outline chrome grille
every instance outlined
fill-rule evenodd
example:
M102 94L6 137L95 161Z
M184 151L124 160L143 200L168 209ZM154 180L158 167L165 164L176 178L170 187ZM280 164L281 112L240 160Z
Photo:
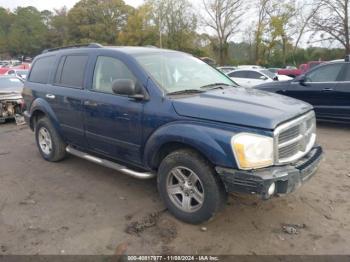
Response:
M295 161L302 157L310 151L314 144L316 139L316 124L315 115L313 111L296 119L281 125L282 126L277 127L274 133L275 145L275 164L283 164Z

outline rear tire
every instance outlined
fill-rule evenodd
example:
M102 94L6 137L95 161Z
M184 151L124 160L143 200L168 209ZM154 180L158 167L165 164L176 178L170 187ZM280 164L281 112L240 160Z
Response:
M45 160L52 162L56 162L60 161L64 159L66 155L66 145L53 126L50 120L46 117L41 117L37 122L35 126L35 136L37 145L40 153Z
M190 150L178 150L166 156L160 165L158 172L158 188L161 197L170 212L177 218L185 222L193 224L199 224L209 220L225 206L227 198L227 194L223 185L212 166L201 155L194 151Z

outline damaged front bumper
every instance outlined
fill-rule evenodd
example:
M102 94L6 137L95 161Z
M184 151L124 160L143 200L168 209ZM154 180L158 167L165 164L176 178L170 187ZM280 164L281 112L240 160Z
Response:
M21 118L22 113L24 109L24 102L22 96L19 94L3 94L1 95L0 96L0 123L4 122L8 119L16 119L16 121Z
M297 162L289 165L281 166L275 166L267 168L249 171L229 169L220 167L216 167L216 170L224 184L227 192L240 192L258 194L262 196L262 198L267 199L276 194L287 194L293 192L314 175L318 167L323 155L323 149L319 146L315 146L308 154Z

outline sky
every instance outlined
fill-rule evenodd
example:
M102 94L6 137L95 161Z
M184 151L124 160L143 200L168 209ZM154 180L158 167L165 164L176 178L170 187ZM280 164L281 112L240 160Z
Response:
M40 10L51 10L63 7L63 6L67 6L69 8L73 7L75 3L79 1L80 0L0 0L0 6L6 8L10 8L11 10L19 6L23 7L28 6L33 6ZM130 5L136 7L142 4L144 0L125 0L123 1Z

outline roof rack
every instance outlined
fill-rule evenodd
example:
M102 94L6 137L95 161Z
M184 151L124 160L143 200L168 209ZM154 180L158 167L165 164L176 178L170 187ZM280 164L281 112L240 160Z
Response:
M90 43L88 44L79 44L66 46L54 48L49 49L45 49L42 53L45 53L59 50L63 49L78 48L86 47L89 48L100 48L104 47L100 44L96 43Z

